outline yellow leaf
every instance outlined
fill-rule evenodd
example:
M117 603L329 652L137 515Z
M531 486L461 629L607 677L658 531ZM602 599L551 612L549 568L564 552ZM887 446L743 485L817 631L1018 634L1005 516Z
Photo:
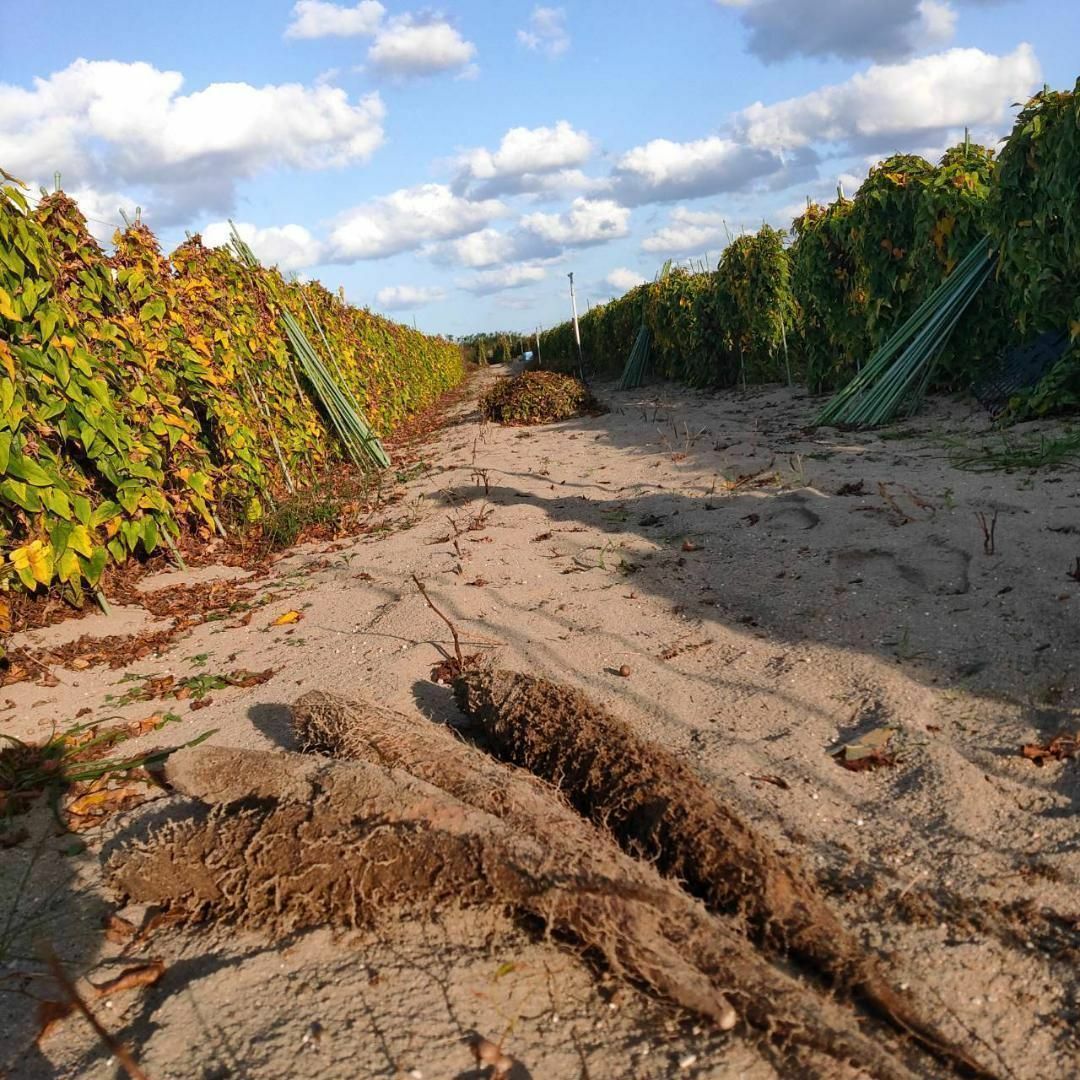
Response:
M16 312L14 308L11 296L4 289L0 288L0 314L7 318L16 322L22 321L20 316Z
M303 616L299 611L291 610L280 616L272 622L271 626L282 626L292 624L301 620Z
M26 571L33 580L41 584L48 584L53 575L53 551L51 545L35 539L31 543L11 551L11 562L25 583L26 578L22 571Z
M14 364L14 357L9 347L6 342L0 340L0 363L2 363L8 375L13 380L17 379Z
M0 634L7 634L11 632L12 628L12 623L10 605L6 599L0 596Z

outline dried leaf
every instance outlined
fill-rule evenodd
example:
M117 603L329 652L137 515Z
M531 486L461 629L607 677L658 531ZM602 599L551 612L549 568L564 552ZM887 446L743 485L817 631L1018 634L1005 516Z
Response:
M1080 734L1061 733L1044 745L1034 744L1027 744L1021 747L1021 755L1031 761L1040 768L1049 761L1055 761L1059 762L1076 757L1080 754Z
M273 621L270 625L275 627L293 624L301 620L303 617L302 613L296 610L290 610L281 615Z
M689 539L685 539L682 545L682 551L687 552L694 552L702 550L702 546Z
M239 669L227 675L227 682L231 687L247 688L265 683L274 676L274 669L266 669L260 672L253 672L246 669Z
M105 997L128 990L153 985L163 976L165 969L164 963L158 959L148 964L141 965L125 969L117 976L101 984L92 984L99 998Z

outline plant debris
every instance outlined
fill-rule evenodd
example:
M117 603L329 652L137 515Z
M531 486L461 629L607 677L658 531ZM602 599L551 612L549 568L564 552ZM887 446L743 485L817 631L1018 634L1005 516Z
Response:
M896 730L892 728L883 727L875 729L844 745L831 755L840 766L850 771L856 772L895 766L897 762L895 757L886 751L886 747Z
M1036 766L1041 767L1051 761L1061 762L1075 758L1080 754L1080 733L1061 733L1050 740L1045 744L1025 744L1020 751L1023 757L1033 762Z
M551 423L583 415L596 415L603 409L584 383L572 376L549 371L528 371L509 379L501 380L484 393L480 399L480 410L485 419L505 425L529 425Z

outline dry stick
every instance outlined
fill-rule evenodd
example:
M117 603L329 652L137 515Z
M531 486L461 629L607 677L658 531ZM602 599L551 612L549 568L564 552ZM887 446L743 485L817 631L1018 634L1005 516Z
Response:
M627 852L655 861L661 873L679 879L713 911L741 914L754 938L772 953L785 954L830 977L893 1027L914 1037L925 1049L968 1074L985 1077L993 1075L920 1016L913 1003L893 989L880 967L839 921L796 858L780 856L773 844L730 806L720 800L693 769L662 747L638 737L629 725L573 689L545 680L508 671L469 672L454 682L455 696L464 713L481 724L494 754L557 784L580 812L609 828Z
M450 619L438 609L428 594L424 586L414 572L412 579L431 610L443 620L449 628L452 635L459 672L463 672L465 667L464 659L460 644L458 632Z
M146 1073L142 1070L126 1047L104 1028L82 998L71 979L63 969L57 956L50 946L44 944L42 951L46 964L73 1006L82 1014L97 1035L121 1065L132 1080L149 1080Z

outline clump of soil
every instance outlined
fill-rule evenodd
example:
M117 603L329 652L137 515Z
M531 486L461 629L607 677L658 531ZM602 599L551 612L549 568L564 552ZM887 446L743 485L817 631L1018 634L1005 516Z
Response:
M627 852L654 864L663 875L678 879L713 911L738 918L752 939L772 953L793 958L859 998L898 1029L911 1034L934 1053L980 1075L986 1075L964 1051L953 1046L900 995L832 911L796 857L778 854L769 840L718 799L691 768L662 747L639 738L629 726L575 690L538 678L508 671L479 671L465 674L455 682L455 696L464 713L481 723L495 755L557 785L580 813L608 829Z
M482 395L479 402L482 415L487 419L505 425L536 425L564 420L585 414L594 415L602 410L598 401L580 380L570 375L547 371L526 371L514 377L498 382Z

